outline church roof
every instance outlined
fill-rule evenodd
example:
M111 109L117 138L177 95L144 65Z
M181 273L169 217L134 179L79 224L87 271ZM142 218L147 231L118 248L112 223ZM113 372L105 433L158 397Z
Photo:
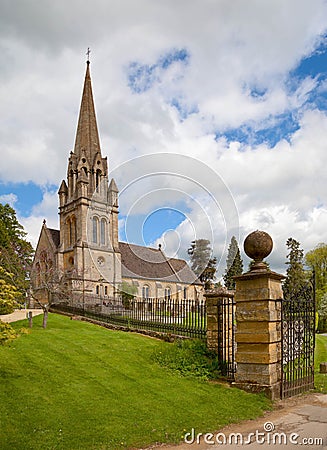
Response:
M119 245L119 249L121 253L122 271L122 278L138 278L157 280L176 283L201 284L193 272L184 260L171 258L167 258L161 250L120 242Z
M48 231L50 236L51 237L56 248L58 248L60 243L60 231L55 229L47 228Z
M98 131L93 97L91 80L89 66L91 62L87 61L87 66L82 97L81 102L80 111L75 141L74 154L79 158L81 157L83 149L87 158L92 161L95 154L100 151L100 143Z
M122 273L122 278L129 278L155 280L177 283L197 284L201 284L197 277L184 260L173 258L167 258L161 250L123 242L119 242L119 249L121 253ZM59 230L46 228L56 248L58 248L60 243L60 234Z

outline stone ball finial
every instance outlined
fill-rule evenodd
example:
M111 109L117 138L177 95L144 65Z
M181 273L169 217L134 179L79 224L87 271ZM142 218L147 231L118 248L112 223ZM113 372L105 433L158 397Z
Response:
M273 242L271 236L267 233L263 231L256 230L247 236L244 242L244 250L247 256L254 260L254 265L253 263L251 267L250 271L263 270L267 270L267 265L262 261L271 253L273 246Z

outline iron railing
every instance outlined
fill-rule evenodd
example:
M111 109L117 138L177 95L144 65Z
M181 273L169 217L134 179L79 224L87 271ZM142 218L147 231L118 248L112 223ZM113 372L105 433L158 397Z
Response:
M125 301L118 299L106 299L101 302L86 306L79 305L78 307L65 304L58 304L54 305L53 309L87 317L107 323L139 329L145 330L149 330L203 339L206 338L207 325L206 306L205 301L201 300L183 300L168 298L166 299L148 298L146 299L134 299Z

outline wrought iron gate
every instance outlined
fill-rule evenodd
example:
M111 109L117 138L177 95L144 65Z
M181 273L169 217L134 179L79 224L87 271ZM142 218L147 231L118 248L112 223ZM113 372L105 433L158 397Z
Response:
M230 293L224 293L223 296L219 296L218 301L218 359L222 375L226 376L229 380L233 380L236 370L235 354L236 350L235 333L236 324L235 317L235 304L234 295Z
M281 319L282 327L282 366L281 389L281 398L287 398L296 395L314 388L314 359L315 337L315 297L314 274L311 281L298 292L282 300L282 315Z

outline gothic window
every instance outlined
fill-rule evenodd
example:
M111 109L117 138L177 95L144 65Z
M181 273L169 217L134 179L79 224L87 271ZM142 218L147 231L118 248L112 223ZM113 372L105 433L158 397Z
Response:
M149 297L149 287L148 285L144 285L142 289L142 295L143 299L148 299Z
M100 239L101 245L105 245L106 243L106 221L105 219L101 219L100 228Z
M98 284L96 287L96 295L99 295L100 290Z
M99 168L96 172L96 192L99 192L100 190L101 173L101 171Z
M70 219L68 222L68 244L69 248L71 246L73 242L73 238L72 233L73 235L72 228L72 224Z
M104 291L104 293L107 297L108 293L108 288L106 285L104 289L106 289Z
M187 289L185 286L183 292L184 294L183 296L185 301L187 298Z
M77 239L77 226L76 219L74 216L73 223L73 229L74 239L74 243L76 243Z
M170 287L166 287L165 290L165 298L166 300L170 300L171 296L171 291Z
M97 217L93 217L93 230L92 235L93 243L97 243L98 241L98 222L99 222Z
M41 267L39 262L37 262L36 265L36 283L37 287L39 287L41 283Z
M75 186L74 185L74 171L72 170L70 170L70 174L69 175L70 177L68 181L70 192L70 196L72 196L73 195Z

